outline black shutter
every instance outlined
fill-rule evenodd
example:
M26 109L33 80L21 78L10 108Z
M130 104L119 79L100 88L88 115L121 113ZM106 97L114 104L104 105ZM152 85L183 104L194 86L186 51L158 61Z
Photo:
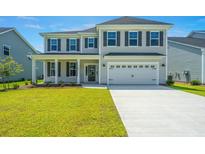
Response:
M80 51L80 39L77 39L77 51Z
M50 77L50 62L47 62L47 76Z
M146 46L150 46L150 31L147 31L146 34Z
M120 31L117 31L117 46L120 46Z
M95 48L98 48L98 38L95 38L94 41L95 44L94 45Z
M164 41L163 36L163 31L160 31L160 46L163 46L163 39Z
M125 34L125 46L128 46L128 31L126 31Z
M47 42L47 51L50 51L50 39L48 39Z
M61 74L61 62L58 62L58 75L60 78Z
M66 65L66 76L69 76L69 62L67 62Z
M61 39L58 39L58 51L61 51Z
M107 32L103 32L103 46L107 46Z
M138 33L138 46L142 46L142 32L140 30Z
M88 38L85 38L85 48L88 48Z
M67 39L66 42L66 50L69 51L69 39Z

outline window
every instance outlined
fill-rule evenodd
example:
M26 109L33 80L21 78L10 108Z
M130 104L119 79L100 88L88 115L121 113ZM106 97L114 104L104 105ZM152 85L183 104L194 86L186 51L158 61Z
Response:
M52 62L50 64L50 76L55 76L55 64L56 63Z
M132 66L135 68L137 68L137 65Z
M76 51L77 49L77 40L75 39L69 39L69 51Z
M143 65L139 65L139 68L143 68Z
M94 38L88 38L88 48L94 48Z
M110 68L114 68L114 65L111 65Z
M70 62L69 65L69 76L76 76L77 69L76 62Z
M50 47L51 51L57 51L58 49L58 40L56 39L50 39Z
M152 32L150 33L151 37L150 35L151 40L150 38L151 44L150 42L151 46L159 46L159 32Z
M3 45L3 49L4 55L9 56L10 54L10 47L6 45Z
M116 42L117 38L116 32L108 32L107 35L107 39L108 43L107 41L108 46L116 46L116 44L117 40Z
M128 65L128 68L132 68L132 66L130 65Z
M120 65L117 65L116 68L120 68Z
M126 65L122 65L122 68L126 68Z
M129 32L129 46L138 46L138 32Z

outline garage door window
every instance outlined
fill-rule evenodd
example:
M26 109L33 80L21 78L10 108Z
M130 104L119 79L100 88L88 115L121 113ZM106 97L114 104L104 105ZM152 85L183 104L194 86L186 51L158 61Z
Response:
M117 65L116 68L120 68L120 65Z
M128 68L132 68L132 66L130 65L128 65Z
M143 65L140 65L139 68L143 68Z
M149 65L145 65L145 68L149 68Z
M137 65L132 66L135 68L137 68Z
M126 65L122 65L122 68L126 68Z

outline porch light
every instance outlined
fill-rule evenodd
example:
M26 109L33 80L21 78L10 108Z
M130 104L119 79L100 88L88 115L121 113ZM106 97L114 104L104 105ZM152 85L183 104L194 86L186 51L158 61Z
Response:
M103 64L103 68L104 67L107 65Z
M160 65L163 67L165 67L165 64Z

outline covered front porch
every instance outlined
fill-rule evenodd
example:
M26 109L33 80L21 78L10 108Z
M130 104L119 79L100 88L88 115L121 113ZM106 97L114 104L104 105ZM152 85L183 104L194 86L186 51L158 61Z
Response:
M55 84L64 83L73 83L77 84L86 83L100 83L100 77L99 60L98 55L61 55L39 54L41 55L32 55L32 81L35 85L36 83L36 62L38 61L42 61L43 63L43 77L44 83L51 83Z

